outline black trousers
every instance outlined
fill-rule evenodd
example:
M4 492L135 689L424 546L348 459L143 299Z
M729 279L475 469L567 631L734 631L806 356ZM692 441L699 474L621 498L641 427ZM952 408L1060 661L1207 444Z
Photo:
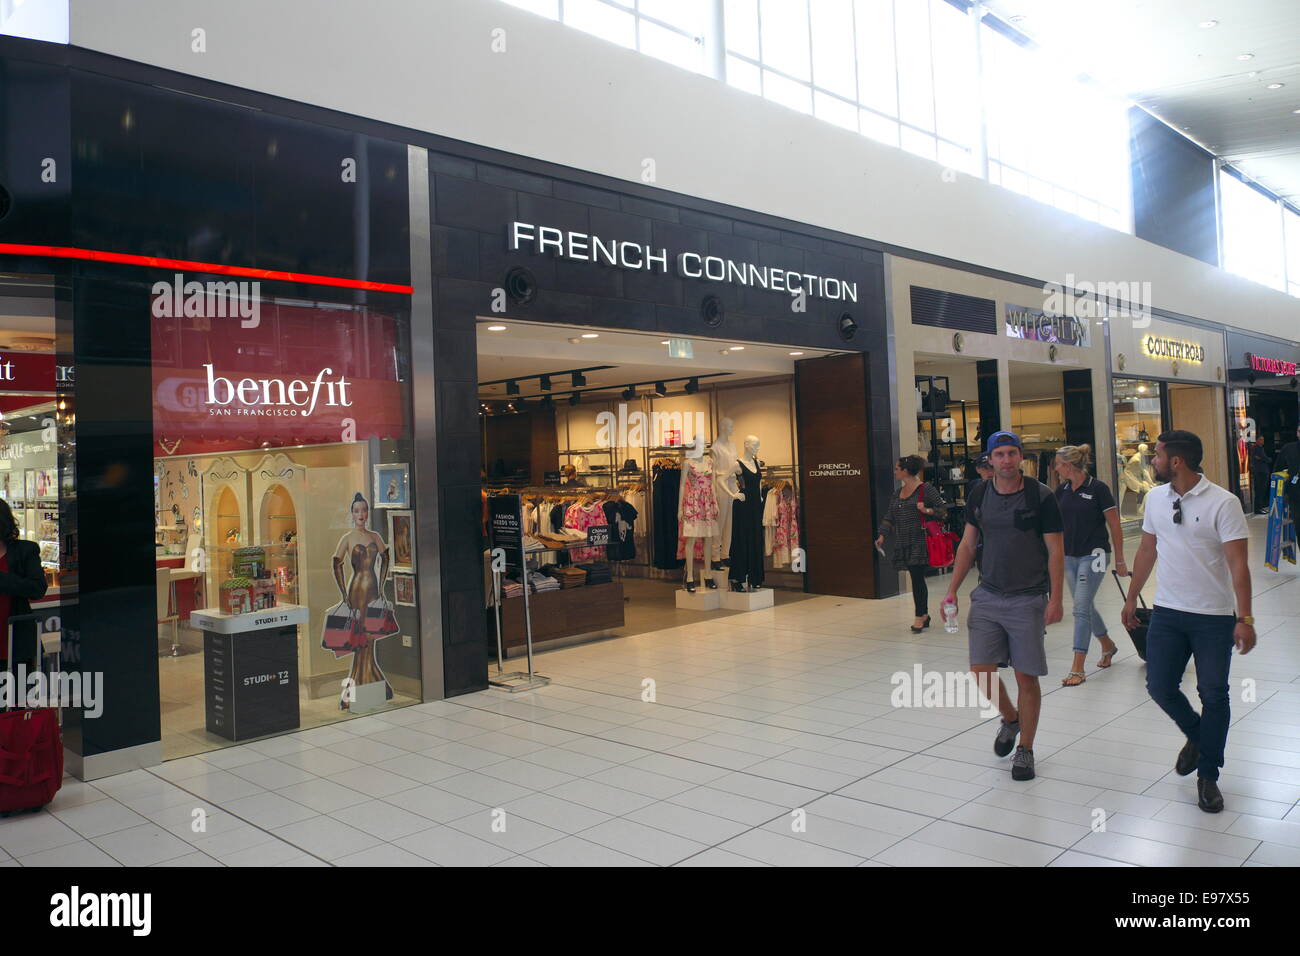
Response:
M924 617L928 615L928 590L926 576L929 570L929 565L916 565L907 567L911 579L915 616Z
M1270 491L1269 483L1270 477L1270 472L1253 471L1251 475L1254 501L1254 510L1258 512L1267 509L1269 505Z

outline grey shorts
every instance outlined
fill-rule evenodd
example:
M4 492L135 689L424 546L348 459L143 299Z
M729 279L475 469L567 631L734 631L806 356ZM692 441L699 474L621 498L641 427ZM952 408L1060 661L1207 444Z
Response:
M1005 595L996 593L980 585L971 596L967 625L971 666L1009 666L1026 675L1045 676L1048 672L1045 649L1045 613L1049 598L1047 594Z

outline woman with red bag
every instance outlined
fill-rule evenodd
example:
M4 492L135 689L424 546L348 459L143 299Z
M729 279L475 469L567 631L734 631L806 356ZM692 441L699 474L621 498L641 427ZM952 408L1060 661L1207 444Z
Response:
M920 633L930 626L926 577L931 566L925 524L930 521L942 521L948 506L936 488L922 481L925 463L918 455L901 457L896 464L895 477L901 485L880 525L876 547L883 552L886 537L892 530L894 538L892 561L896 570L908 570L911 579L915 617L911 632Z

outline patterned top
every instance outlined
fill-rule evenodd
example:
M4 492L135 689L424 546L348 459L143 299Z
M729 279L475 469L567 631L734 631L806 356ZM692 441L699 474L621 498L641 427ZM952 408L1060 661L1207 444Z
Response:
M892 557L894 569L901 570L918 565L929 566L929 559L923 521L936 520L942 521L946 513L947 504L934 486L928 483L923 483L909 496L903 499L901 487L895 494L879 530L879 535L888 535L891 531L895 534ZM935 511L933 516L923 515L917 509L917 495L924 489L924 502L926 507Z

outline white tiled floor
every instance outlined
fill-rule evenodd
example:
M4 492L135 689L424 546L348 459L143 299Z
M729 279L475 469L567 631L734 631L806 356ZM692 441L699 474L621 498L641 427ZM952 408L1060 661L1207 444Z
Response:
M1194 781L1171 771L1181 735L1145 694L1143 670L1118 622L1118 593L1104 588L1098 603L1122 651L1113 666L1075 689L1058 686L1069 660L1070 620L1051 628L1036 780L1017 784L991 748L995 725L974 710L893 708L890 677L920 662L925 670L961 670L966 660L965 634L909 634L909 599L874 602L818 597L762 611L539 655L539 669L554 681L542 691L513 696L497 690L402 709L193 757L87 784L70 780L47 811L0 821L0 865L137 866L718 865L1300 866L1300 650L1296 629L1300 576L1291 566L1276 574L1256 565L1254 575L1260 647L1233 662L1233 723L1223 778L1226 812L1209 816L1196 808ZM657 703L641 700L645 679L654 680ZM1243 679L1254 680L1254 700L1243 700ZM1262 520L1252 519L1256 555Z

